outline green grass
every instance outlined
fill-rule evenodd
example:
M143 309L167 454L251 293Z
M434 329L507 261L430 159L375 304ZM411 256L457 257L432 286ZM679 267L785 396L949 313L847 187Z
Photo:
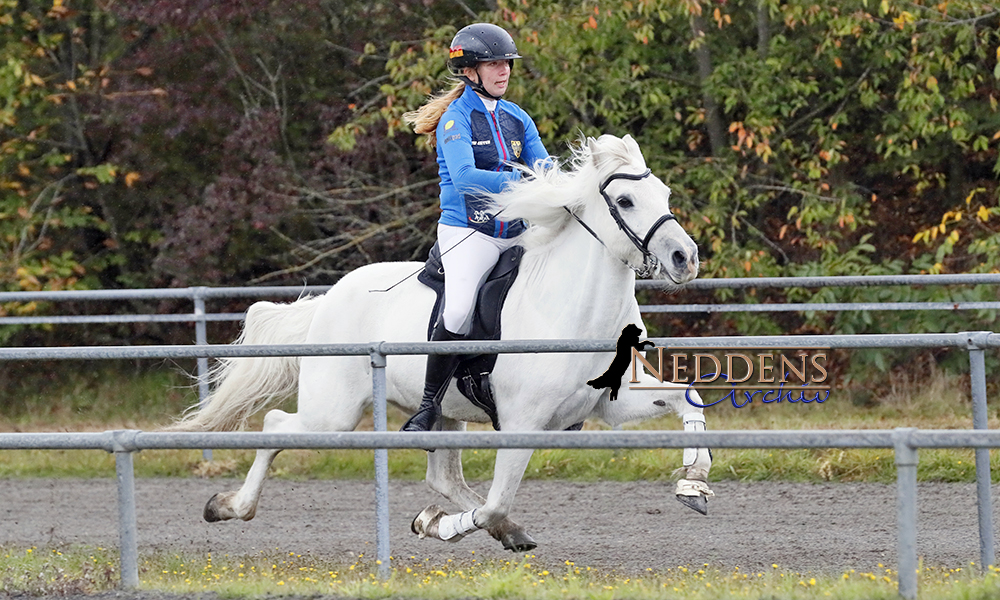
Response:
M510 561L477 561L472 551L467 559L437 564L415 556L391 557L389 578L384 581L377 579L378 565L361 554L353 564L334 563L316 556L277 551L240 556L186 555L160 552L140 558L140 588L184 594L210 592L225 598L283 595L313 597L320 595L351 598L502 599L509 598L610 600L614 598L712 600L723 598L854 599L897 598L898 574L885 566L870 572L815 573L790 571L777 565L761 570L724 570L705 565L685 565L636 573L625 573L566 562L553 565L537 564L534 554ZM104 548L74 547L53 549L0 547L0 590L8 594L53 595L88 594L114 589L119 579L115 553ZM993 598L1000 594L1000 571L991 567L983 574L972 564L966 568L942 569L921 567L919 577L920 598L959 599Z
M99 431L124 428L152 430L168 422L196 399L196 392L178 369L117 369L109 367L89 370L60 370L62 380L33 377L9 386L0 405L0 431ZM723 403L706 409L709 429L882 429L904 426L932 429L971 428L971 412L966 379L935 374L922 381L899 384L878 396L867 391L835 390L824 404L751 404L741 409ZM896 478L891 449L828 449L814 450L720 449L715 451L712 480L860 481L891 482ZM671 480L674 469L681 464L681 450L593 450L575 451L549 449L536 451L526 471L526 478L558 478L582 481L605 480ZM45 451L0 451L0 477L106 477L114 473L114 457L101 451ZM203 462L199 451L142 451L135 456L136 474L141 477L168 476L243 476L253 460L254 452L217 450L211 463ZM286 478L372 478L372 451L323 451L295 450L279 454L271 474ZM972 450L921 450L918 476L921 481L969 482L974 480L974 460ZM423 451L390 451L390 476L401 479L423 479L426 463ZM495 451L472 450L464 452L465 472L470 479L490 479ZM666 417L628 427L648 429L680 429L679 418ZM389 428L398 428L406 418L402 413L390 408ZM992 453L994 482L1000 482L1000 454ZM991 408L990 427L1000 427L997 408ZM588 422L587 429L605 429L604 424ZM360 429L372 429L369 416ZM474 424L470 429L487 429Z

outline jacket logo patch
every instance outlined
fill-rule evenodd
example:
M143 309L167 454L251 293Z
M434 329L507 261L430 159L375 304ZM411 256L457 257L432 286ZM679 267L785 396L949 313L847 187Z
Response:
M451 129L454 125L454 120L450 120L446 122L444 129L447 130Z
M483 140L475 141L475 140L470 143L474 146L480 146L491 145L492 141L490 140Z
M521 154L522 150L522 142L518 140L511 140L511 149L513 154L515 158L519 158Z
M491 217L487 211L475 210L473 215L469 219L471 222L479 224L485 223L489 221Z

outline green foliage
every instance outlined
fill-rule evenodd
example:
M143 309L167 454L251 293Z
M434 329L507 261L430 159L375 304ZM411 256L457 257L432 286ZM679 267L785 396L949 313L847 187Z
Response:
M462 5L314 0L289 5L256 0L238 3L63 2L0 2L0 290L270 282L330 281L368 261L421 259L433 238L435 160L408 132L401 115L448 85L445 58L450 37L473 18L493 21L512 31L526 60L517 62L509 95L534 117L548 149L558 154L582 135L630 133L638 140L653 171L672 186L674 211L702 248L704 278L1000 271L1000 134L998 130L1000 19L992 3L974 0L929 3L859 0L824 4L802 0L583 0L469 0ZM853 313L652 317L650 328L685 333L772 333L946 331L992 328L993 313ZM996 292L986 287L966 291L947 288L717 291L714 299L734 302L907 301L993 300ZM855 361L885 371L909 361L909 354ZM11 305L2 312L27 314L41 307Z
M76 80L53 72L52 63L45 58L59 52L65 42L66 34L59 25L63 15L57 2L50 11L22 11L15 0L3 0L0 4L0 47L6 60L0 62L0 290L71 289L93 285L87 273L100 265L88 265L75 243L81 233L90 228L99 229L104 225L89 207L70 200L73 187L89 184L88 175L93 175L100 184L112 183L114 168L106 164L81 167L73 151L60 144L63 107L78 90ZM5 307L20 313L31 312L33 307Z
M973 0L924 5L907 2L740 1L721 3L655 0L568 3L552 0L502 3L488 18L512 31L526 60L516 66L509 96L533 116L550 151L559 152L581 134L632 134L639 142L652 169L672 185L675 211L702 248L704 277L840 275L997 271L1000 267L1000 200L996 61L1000 46L995 6ZM443 87L445 47L456 29L451 25L428 30L424 42L393 45L385 68L392 81L381 86L385 101L340 127L337 140L347 139L347 132L384 119L390 135L400 128L400 114L421 104L428 93ZM746 333L795 332L941 331L990 327L992 315L924 313L878 319L861 312L767 317L760 314L718 317L697 327ZM896 301L988 299L992 290L890 289L751 292L746 302ZM732 299L733 292L719 291L718 299Z

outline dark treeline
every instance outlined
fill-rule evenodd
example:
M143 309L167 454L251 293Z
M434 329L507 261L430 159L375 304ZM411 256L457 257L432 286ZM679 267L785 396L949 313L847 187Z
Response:
M352 269L373 261L422 259L432 241L436 214L436 168L431 152L401 123L401 115L446 85L446 45L458 27L477 19L509 28L527 59L518 62L509 96L535 117L549 150L561 155L580 135L633 134L652 169L672 186L675 212L702 248L704 277L990 272L999 268L1000 14L992 2L715 0L502 1L206 0L0 0L0 38L6 59L0 67L0 225L3 289L16 290L267 284L331 283ZM845 314L661 317L651 322L655 333L941 331L992 327L992 314ZM758 302L858 299L873 301L997 299L994 289L886 289L874 291L818 290L727 292L692 299ZM8 314L32 313L45 307L12 304L1 308Z

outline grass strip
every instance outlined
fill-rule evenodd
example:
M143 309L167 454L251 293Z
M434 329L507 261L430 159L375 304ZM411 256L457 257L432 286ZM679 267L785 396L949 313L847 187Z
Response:
M864 572L817 573L789 571L776 564L764 569L724 569L708 565L685 565L636 573L624 573L578 565L568 560L556 565L540 564L532 553L511 561L477 561L473 551L468 558L434 565L415 556L391 558L390 578L382 582L377 576L379 565L361 554L351 565L277 549L273 552L242 556L196 556L160 552L140 557L140 588L178 594L213 593L224 598L282 596L363 598L486 599L524 598L589 600L683 598L687 600L798 598L872 599L897 598L898 573L881 565L875 570ZM97 547L39 548L7 547L0 547L0 590L8 594L51 595L91 594L114 589L119 581L115 551ZM923 599L961 599L992 598L1000 594L1000 570L990 567L983 573L973 563L965 567L947 568L920 566L919 589Z
M19 399L0 410L0 431L100 431L123 428L156 430L196 400L196 392L180 372L162 369L123 372L107 369L66 373L63 380L37 385L37 380L26 381L10 397ZM964 378L937 373L920 382L904 382L876 396L869 391L835 390L824 404L750 404L740 409L722 403L705 410L710 430L888 429L900 426L940 429L971 428L971 408ZM716 449L711 480L815 482L819 481L894 482L896 477L892 451L887 449L822 449L816 450ZM525 478L553 478L580 481L667 481L681 464L681 450L567 450L545 449L536 451L526 471ZM100 451L0 451L0 477L106 477L114 475L114 457ZM134 460L139 477L244 476L253 459L253 451L215 451L212 462L203 462L199 451L140 451ZM295 479L373 478L372 451L322 451L294 450L281 453L272 468L272 476ZM972 450L926 449L920 451L919 481L970 482L976 477ZM427 468L423 451L389 451L391 478L422 479ZM472 481L492 478L495 451L470 450L463 453L465 475ZM680 419L670 415L625 428L680 430ZM389 412L389 429L398 429L407 416L392 407ZM1000 483L1000 454L992 452L993 482ZM1000 407L990 407L990 427L1000 427ZM587 422L587 429L607 429L601 423ZM372 430L370 415L358 429ZM252 429L259 430L262 415L257 415ZM295 411L291 401L282 408ZM473 431L487 426L471 424Z

